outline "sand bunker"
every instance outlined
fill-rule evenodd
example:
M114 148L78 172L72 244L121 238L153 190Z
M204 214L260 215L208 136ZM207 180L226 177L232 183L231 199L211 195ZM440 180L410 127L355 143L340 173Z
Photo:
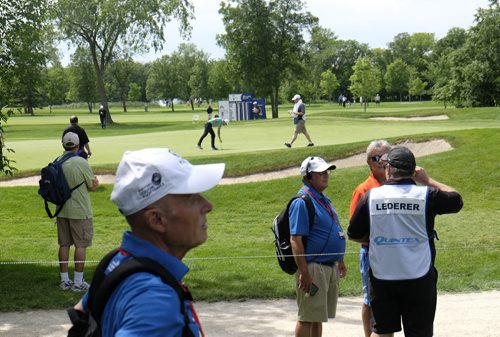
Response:
M379 120L398 121L415 121L436 120L447 120L450 118L446 115L438 115L434 116L416 117L373 117L368 119L375 120Z

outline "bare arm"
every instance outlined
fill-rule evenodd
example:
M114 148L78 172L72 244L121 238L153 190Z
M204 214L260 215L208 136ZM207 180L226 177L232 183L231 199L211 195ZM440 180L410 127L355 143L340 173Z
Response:
M96 192L99 186L99 181L96 175L92 181L92 185L89 189L89 191L94 192Z
M293 251L295 261L297 265L299 274L299 282L298 287L304 291L308 293L310 289L312 282L312 278L310 274L308 269L308 265L306 259L304 255L305 251L302 240L302 236L291 235L291 239L292 253Z
M414 181L422 185L433 187L440 190L444 192L457 192L455 189L449 186L439 182L430 177L426 172L424 168L418 166L415 168L415 172Z
M90 148L89 143L88 143L84 145L85 149L86 149L89 156L93 153L91 152Z
M219 126L217 130L217 134L220 142L222 143L222 140L220 134L221 126Z

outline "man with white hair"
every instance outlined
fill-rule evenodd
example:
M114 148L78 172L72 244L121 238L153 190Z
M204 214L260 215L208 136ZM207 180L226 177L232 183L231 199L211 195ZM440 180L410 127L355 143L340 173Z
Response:
M305 105L302 100L300 95L297 94L293 96L292 100L294 103L293 109L289 112L294 118L295 129L294 134L290 142L284 144L286 147L291 148L299 133L303 133L308 141L308 146L315 146L311 139L307 131L305 124L306 117L305 115L306 111L305 109Z
M213 208L211 203L201 194L217 185L222 178L225 165L221 163L215 164L193 165L183 158L166 148L149 148L141 150L125 152L118 167L111 199L125 217L132 230L124 232L120 249L112 259L105 272L106 277L123 263L134 258L138 258L151 260L170 273L186 294L187 290L182 280L189 269L182 261L188 251L207 241L207 215ZM103 337L112 336L195 336L204 336L190 297L184 295L182 300L174 288L163 281L161 277L148 272L138 272L130 275L117 286L109 297L98 323ZM74 309L88 311L88 291Z

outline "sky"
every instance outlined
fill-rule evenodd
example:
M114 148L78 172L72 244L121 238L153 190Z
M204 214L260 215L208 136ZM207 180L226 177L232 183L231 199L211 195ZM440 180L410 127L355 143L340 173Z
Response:
M319 19L319 25L325 28L329 28L340 40L355 40L361 43L367 43L370 48L386 48L388 43L392 41L395 35L404 32L411 34L419 32L434 33L436 39L444 38L451 27L460 27L467 29L474 24L474 15L479 7L486 8L489 0L342 0L305 0L306 9ZM193 43L201 50L207 53L213 59L224 58L224 50L216 44L216 35L225 33L221 18L218 12L220 0L191 0L195 9L195 19L191 23L193 28L190 40L183 40L180 36L177 22L171 22L165 27L166 39L163 50L156 53L152 52L146 54L133 56L135 60L141 62L148 62L176 51L180 43ZM64 63L68 63L70 57L65 55Z
M479 7L486 8L489 0L343 0L305 0L305 10L319 18L319 26L331 29L340 40L355 40L361 43L367 43L370 48L387 48L387 44L392 41L397 34L405 32L411 34L421 32L434 33L436 40L445 37L451 27L461 27L467 29L474 25L474 15ZM191 23L193 28L190 40L183 40L180 36L177 23L173 22L166 27L166 42L162 51L156 53L152 52L144 55L137 55L133 58L141 62L146 62L176 51L180 43L192 43L205 52L213 59L224 58L224 50L216 44L216 34L224 34L224 28L219 12L220 0L191 0L195 9L195 19Z

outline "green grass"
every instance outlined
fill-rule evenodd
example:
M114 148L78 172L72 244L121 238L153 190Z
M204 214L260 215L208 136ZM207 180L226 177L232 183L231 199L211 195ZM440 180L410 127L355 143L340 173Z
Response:
M464 208L459 214L438 216L436 224L440 239L436 242L437 254L436 264L439 271L439 288L441 292L465 292L500 288L500 267L498 263L500 242L500 228L497 220L500 216L500 168L497 150L500 139L498 113L488 109L471 109L469 119L460 110L452 110L457 116L447 121L385 123L369 121L355 113L350 118L322 116L321 106L310 107L309 129L314 138L322 141L314 148L299 147L288 149L266 143L280 138L268 133L272 130L289 137L291 130L290 119L232 123L222 134L227 143L242 142L240 151L201 151L189 157L194 163L225 161L228 175L238 175L299 165L306 155L319 155L332 160L365 150L368 139L384 136L394 143L409 139L415 141L444 138L454 146L455 150L417 159L418 164L425 167L431 176L458 189L464 197ZM205 244L190 252L184 261L192 268L186 279L196 299L212 301L230 299L293 297L294 293L293 278L281 272L275 259L270 226L274 217L302 184L296 176L272 181L233 185L220 185L205 194L215 206L209 217L209 239ZM0 285L2 292L0 311L63 308L76 302L81 295L59 290L56 226L47 218L36 187L0 187L0 230L3 239L0 251ZM105 185L91 195L94 212L95 241L88 251L87 260L97 261L109 250L119 245L126 223L109 199L112 186ZM150 144L163 144L156 139L176 132L178 137L171 137L171 149L183 148L182 132L198 134L200 130L189 130L192 122L177 120L172 128L184 126L188 129L161 133L131 122L137 132L99 136L92 135L93 149L110 157L105 165L95 165L101 170L113 170L121 154L114 145L119 140L127 147L136 147L138 139L150 140ZM367 176L367 168L337 169L332 175L327 193L333 201L342 223L346 228L350 196L354 187ZM359 295L358 244L348 241L346 258L348 275L341 283L341 295ZM264 135L265 139L232 140L251 134L247 128ZM35 142L46 142L47 132L33 130ZM89 280L96 263L86 263L86 275ZM24 124L14 119L8 122L13 131ZM43 152L36 151L31 154L39 160L47 161ZM422 105L422 112L440 107ZM61 125L46 125L56 131ZM15 145L28 141L19 139ZM137 118L138 113L126 117ZM439 114L447 111L440 109Z

